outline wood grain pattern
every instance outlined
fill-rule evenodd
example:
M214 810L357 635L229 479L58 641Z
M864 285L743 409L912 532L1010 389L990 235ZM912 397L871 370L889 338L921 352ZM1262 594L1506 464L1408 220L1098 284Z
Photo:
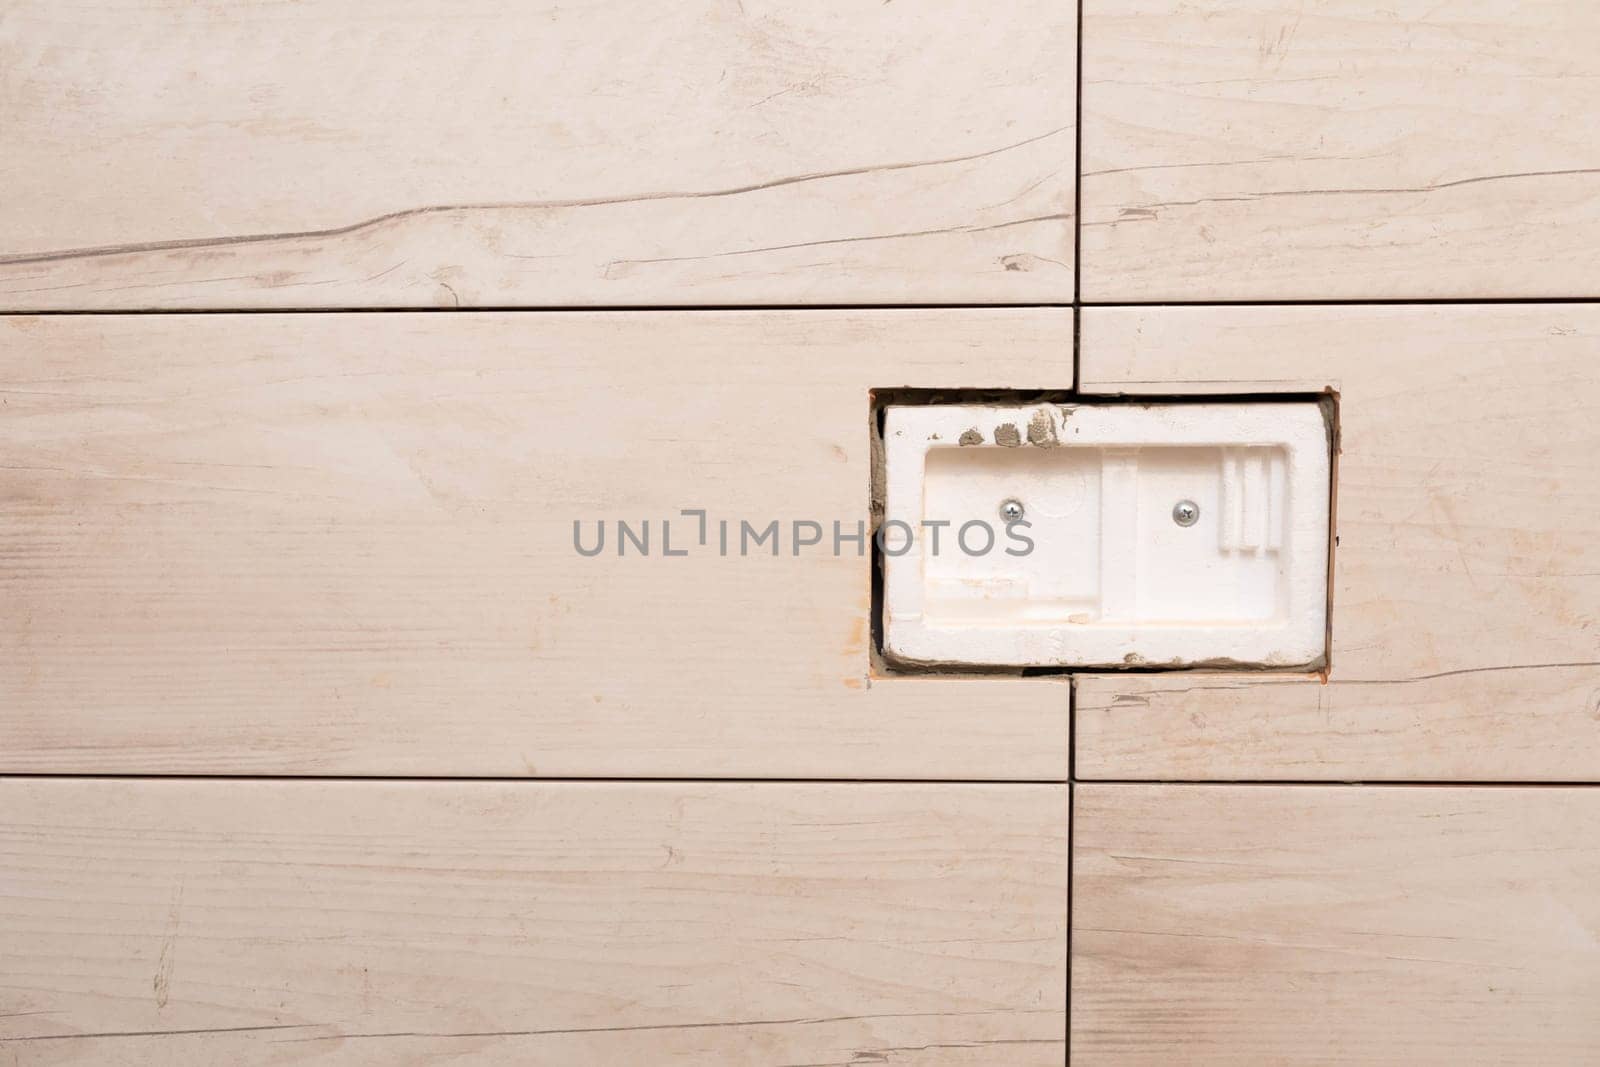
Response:
M1194 786L1088 785L1075 788L1071 1039L1074 1064L1332 1064L1543 1065L1591 1063L1600 1058L1600 852L1600 791L1591 788Z
M14 1064L790 1063L1061 1064L1065 1031L1067 788L1063 786L9 780L0 783L0 849L7 853L0 916L0 1058Z
M0 768L45 772L710 777L1065 779L1069 693L1063 678L879 678L869 672L870 563L863 544L832 555L831 522L847 533L869 518L869 389L888 385L1069 387L1072 379L1070 311L604 313L19 317L0 321L0 661ZM661 520L672 519L675 551L693 543L697 523L682 508L708 508L710 522L783 523L782 554L716 555L716 532L686 558L663 558ZM573 520L582 519L588 544L598 519L653 522L653 555L618 557L615 526L604 555L584 559L573 550ZM824 523L825 546L792 555L792 520Z
M1331 668L1328 681L1219 674L1084 677L1077 682L1077 772L1084 778L1587 781L1600 779L1600 486L1600 431L1592 414L1600 401L1600 305L1090 309L1083 316L1082 388L1089 393L1249 392L1332 388L1340 392Z
M1072 297L1076 21L1069 9L1039 0L984 7L957 0L922 5L619 0L524 6L489 0L399 0L376 10L362 0L266 4L19 0L0 13L0 92L6 131L0 166L0 308L170 308L1062 302Z
M1373 299L1600 296L1600 142L1592 133L1600 95L1600 6L1568 0L1401 0L1377 5L1360 0L1212 0L1083 0L1082 293L1091 301Z

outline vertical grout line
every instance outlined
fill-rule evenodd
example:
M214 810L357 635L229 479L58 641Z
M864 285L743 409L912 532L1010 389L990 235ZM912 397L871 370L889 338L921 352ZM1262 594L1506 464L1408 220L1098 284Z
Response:
M1082 233L1084 35L1083 0L1076 0L1076 49L1074 91L1074 171L1072 341L1073 391L1081 389L1082 285L1083 270ZM1076 799L1076 676L1068 677L1067 825L1067 872L1065 962L1064 1067L1070 1067L1072 1059L1073 940L1074 924L1073 905L1075 889L1074 854L1074 820Z
M1070 1067L1072 1053L1071 1048L1073 1027L1072 1012L1073 974L1073 935L1074 925L1073 904L1075 888L1074 865L1075 844L1074 831L1076 800L1076 782L1068 781L1067 842L1066 947L1066 998L1064 1048L1065 1064Z
M1083 6L1085 0L1076 0L1076 51L1074 89L1075 97L1074 144L1073 271L1072 307L1073 311L1073 388L1076 392L1080 385L1083 257L1082 252L1083 111L1084 29Z
M1076 694L1077 674L1070 674L1068 678L1069 701L1068 706L1068 772L1067 779L1069 783L1077 781L1076 764Z
M1078 393L1080 388L1081 333L1083 308L1077 303L1076 298L1072 308L1073 313L1072 330L1072 382L1071 389L1074 394Z
M1076 777L1076 675L1068 677L1068 762L1067 787L1068 791L1067 848L1066 951L1066 997L1064 1054L1066 1067L1071 1065L1073 963L1072 948L1073 939L1074 859L1074 825Z

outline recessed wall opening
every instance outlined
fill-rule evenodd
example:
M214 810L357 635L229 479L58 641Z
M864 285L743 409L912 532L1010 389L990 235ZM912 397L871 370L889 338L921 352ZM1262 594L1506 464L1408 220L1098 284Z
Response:
M1326 668L1335 403L1331 396L1086 398L1064 393L878 390L873 393L874 632L882 670L893 672L1240 669L1306 672Z

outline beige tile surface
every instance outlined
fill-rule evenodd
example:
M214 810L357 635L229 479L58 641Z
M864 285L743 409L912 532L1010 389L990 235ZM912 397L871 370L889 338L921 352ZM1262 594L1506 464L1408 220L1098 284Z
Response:
M753 0L589 0L563 5L508 5L497 0L261 3L19 0L0 16L0 95L6 122L0 176L0 309L1036 302L1069 300L1072 289L1076 21L1069 8L1036 0L986 7L950 0L923 6Z
M1572 0L1397 0L1379 5L1357 0L1216 0L1083 0L1082 293L1091 301L1383 299L1600 296L1600 144L1593 117L1600 108L1600 6Z
M9 1064L707 1064L886 1062L922 1065L1060 1065L1065 1031L1067 790L1065 786L13 780L1 782L0 1059Z
M1600 791L1588 788L1513 788L1083 785L1075 792L1072 963L1072 1063L1077 1064L1341 1064L1536 1065L1593 1063L1600 1055L1600 894Z
M1600 792L1576 786L1215 784L1224 781L1600 782L1600 305L1089 307L1076 384L1071 309L364 313L339 310L1069 303L1079 240L1090 304L1600 296L1600 12L1580 2L1084 0L1082 165L1075 157L1076 12L1053 4L594 1L521 9L488 0L256 4L17 1L0 16L0 311L323 309L329 314L0 316L0 777L0 813L0 1062L31 1064L887 1064L1042 1067L1075 1064L1577 1064L1600 1058ZM794 520L869 520L869 391L878 387L1072 389L1095 395L1337 393L1340 411L1330 669L1326 677L1218 673L892 678L872 669L869 560L790 550ZM716 520L783 523L781 555L717 556ZM617 556L615 520L652 523L650 558ZM601 557L573 551L573 518L613 523ZM686 508L708 509L711 540L664 559L663 518L678 546L696 539Z

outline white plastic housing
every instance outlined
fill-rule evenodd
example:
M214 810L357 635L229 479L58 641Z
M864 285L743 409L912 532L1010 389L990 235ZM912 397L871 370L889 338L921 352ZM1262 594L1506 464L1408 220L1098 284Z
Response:
M937 664L1036 666L1186 666L1209 662L1285 667L1319 665L1325 657L1331 444L1322 407L1315 402L1068 405L890 405L885 414L884 639L887 653L898 660ZM1022 504L1024 524L1008 530L1000 508L1009 499ZM1176 504L1197 504L1199 518L1186 527L1173 519ZM995 544L985 552L986 533L975 519L993 529Z

